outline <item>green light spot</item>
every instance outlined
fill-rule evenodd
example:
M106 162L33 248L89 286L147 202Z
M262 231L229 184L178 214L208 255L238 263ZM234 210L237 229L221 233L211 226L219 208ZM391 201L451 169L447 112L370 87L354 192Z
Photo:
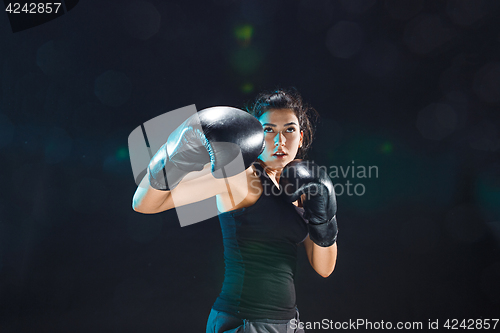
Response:
M393 149L393 147L392 143L388 142L386 142L381 145L381 150L382 152L387 154L392 153Z
M252 83L248 82L243 84L242 85L240 88L241 91L246 94L252 93L254 89L254 85Z
M125 159L129 157L129 153L127 148L126 147L122 147L118 149L116 153L116 158L120 160L123 159Z
M260 66L263 60L263 55L261 51L257 49L252 47L246 48L241 48L235 51L231 56L231 64L234 69L240 74L245 75L249 75L254 73Z
M234 33L235 38L239 41L246 43L250 43L253 33L253 27L248 24L244 24L246 25L241 25L235 28Z
M475 190L477 199L480 207L491 215L494 220L500 218L500 207L498 204L500 201L500 187L494 183L496 183L493 177L485 177L478 179Z

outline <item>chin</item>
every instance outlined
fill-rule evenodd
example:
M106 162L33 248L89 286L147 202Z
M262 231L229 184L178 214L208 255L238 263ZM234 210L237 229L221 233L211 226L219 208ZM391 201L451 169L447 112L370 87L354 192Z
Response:
M289 163L295 159L289 157L285 159L281 160L276 159L272 157L271 157L267 159L260 159L266 166L267 167L273 169L282 169Z
M272 163L272 167L276 168L277 169L283 169L286 165L292 161L292 159L287 159L283 160L278 160L273 162L275 163Z

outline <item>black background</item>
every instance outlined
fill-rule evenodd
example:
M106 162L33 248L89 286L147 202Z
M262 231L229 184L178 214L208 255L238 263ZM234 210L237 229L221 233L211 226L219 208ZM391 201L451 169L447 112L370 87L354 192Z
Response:
M301 248L296 283L299 310L303 321L365 319L373 321L422 321L426 328L428 320L492 318L500 313L500 166L499 162L500 46L499 4L495 1L382 1L360 0L346 1L222 0L169 2L157 1L107 1L87 0L56 20L18 33L12 33L6 14L0 15L0 332L203 332L210 308L220 291L224 267L220 229L216 218L181 229L174 211L148 216L133 212L130 204L135 188L126 142L129 133L142 123L158 115L193 103L199 109L220 104L242 107L262 89L295 86L322 116L309 158L324 166L378 166L378 178L333 177L336 184L364 184L364 195L338 194L339 251L336 271L326 280L313 272Z

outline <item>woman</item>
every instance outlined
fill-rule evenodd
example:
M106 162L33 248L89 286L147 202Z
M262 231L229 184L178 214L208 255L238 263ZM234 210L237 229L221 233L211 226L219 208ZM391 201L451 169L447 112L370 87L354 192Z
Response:
M280 90L260 94L248 111L258 120L264 131L264 149L251 148L252 152L259 151L258 160L241 173L231 178L239 186L232 186L232 191L228 193L225 180L215 178L206 162L210 162L213 173L216 163L224 160L224 156L217 155L208 159L204 149L180 157L171 149L158 152L150 163L148 175L142 183L149 182L149 186L139 186L134 197L134 210L144 213L154 213L174 208L173 195L177 206L216 196L224 242L224 254L226 267L225 278L221 293L214 304L207 323L207 333L236 332L303 332L299 327L295 298L294 278L297 248L299 242L304 244L310 264L323 277L329 276L334 269L337 253L336 241L335 198L332 184L325 172L313 164L302 161L294 161L297 156L304 156L311 143L313 132L311 117L316 111L303 103L300 94L295 90ZM200 139L196 131L183 141L200 140L200 145L206 147L216 134L210 133ZM225 125L224 134L241 131L241 126ZM244 158L253 155L244 150L248 144L233 140L241 148ZM167 173L168 184L158 181L164 169ZM210 146L207 154L217 154L217 148ZM169 138L169 141L177 143L183 140ZM252 128L249 121L245 128L247 132ZM237 137L256 137L247 133ZM235 203L234 198L239 196L243 199ZM186 123L179 132L185 133Z

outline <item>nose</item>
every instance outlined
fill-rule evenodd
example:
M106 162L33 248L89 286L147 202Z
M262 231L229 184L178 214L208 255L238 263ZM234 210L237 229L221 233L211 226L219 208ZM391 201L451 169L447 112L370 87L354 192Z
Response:
M285 137L282 132L283 131L279 131L275 137L275 146L283 146L285 142Z

